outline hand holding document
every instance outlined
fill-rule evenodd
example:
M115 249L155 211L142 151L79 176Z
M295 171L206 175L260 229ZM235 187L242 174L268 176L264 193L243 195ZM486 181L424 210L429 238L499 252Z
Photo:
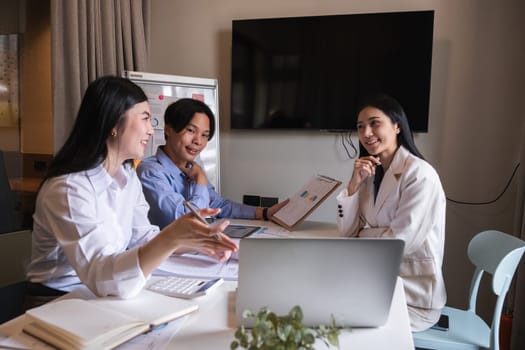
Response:
M282 226L291 231L299 224L302 222L341 184L341 181L333 179L323 175L316 175L311 178L292 196L287 204L274 214L272 220Z

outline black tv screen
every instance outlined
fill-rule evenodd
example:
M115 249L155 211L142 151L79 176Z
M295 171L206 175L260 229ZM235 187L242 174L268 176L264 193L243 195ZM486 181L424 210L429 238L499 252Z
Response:
M361 101L369 95L380 92L389 94L397 99L404 108L413 131L425 133L428 129L434 10L424 11L280 18L232 20L231 102L231 129L282 129L344 131L355 130L357 110Z

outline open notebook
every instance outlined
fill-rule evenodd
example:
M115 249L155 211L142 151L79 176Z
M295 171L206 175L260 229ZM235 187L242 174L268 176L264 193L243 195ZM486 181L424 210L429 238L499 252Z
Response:
M190 301L169 297L143 289L137 297L128 299L121 299L109 297L85 300L75 298L58 300L27 311L25 315L27 322L22 330L27 333L60 349L111 349L130 339L175 319L197 310L198 306Z
M261 307L265 307L279 315L286 315L293 306L298 305L302 308L304 316L303 322L309 326L330 325L333 316L338 326L373 327L383 325L387 320L398 274L404 244L403 240L391 239L340 238L315 238L311 239L293 238L248 238L240 241L239 256L239 275L236 299L236 317L238 325L252 326L251 319L242 319L243 310L258 311Z

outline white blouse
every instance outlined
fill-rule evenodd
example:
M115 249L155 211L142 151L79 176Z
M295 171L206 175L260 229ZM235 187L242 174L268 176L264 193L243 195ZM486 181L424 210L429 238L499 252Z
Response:
M70 292L79 283L85 284L91 291L100 296L112 295L125 298L135 296L143 287L147 279L139 266L138 248L159 233L158 227L150 224L147 216L149 207L143 196L142 188L134 169L128 165L123 165L115 177L111 177L101 164L93 169L60 176L46 180L38 194L34 216L32 247L32 260L29 266L27 276L30 281L42 283L49 287Z

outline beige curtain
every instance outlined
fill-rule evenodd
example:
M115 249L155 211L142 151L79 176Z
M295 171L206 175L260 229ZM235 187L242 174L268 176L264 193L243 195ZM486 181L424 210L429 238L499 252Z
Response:
M515 284L515 296L512 304L513 314L511 345L511 350L518 350L525 349L525 262L525 258L522 258L522 261L518 269ZM521 239L525 241L525 121L522 130L520 160L520 167L517 173L518 185L516 205L516 219L515 230Z
M89 83L99 76L110 74L121 75L124 70L145 71L148 66L148 52L150 25L150 0L51 0L52 61L54 130L54 148L55 152L62 146L72 127L84 91Z

